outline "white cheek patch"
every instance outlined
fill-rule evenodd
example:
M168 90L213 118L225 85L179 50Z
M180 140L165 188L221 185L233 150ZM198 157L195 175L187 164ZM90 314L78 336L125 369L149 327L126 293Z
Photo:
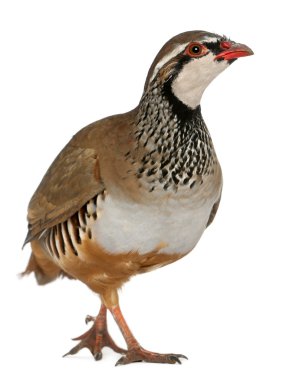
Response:
M211 81L228 66L227 61L221 61L219 62L214 60L214 55L210 53L205 56L197 59L193 59L184 66L179 74L172 84L172 91L177 98L186 105L193 109L200 104L201 97L204 91Z

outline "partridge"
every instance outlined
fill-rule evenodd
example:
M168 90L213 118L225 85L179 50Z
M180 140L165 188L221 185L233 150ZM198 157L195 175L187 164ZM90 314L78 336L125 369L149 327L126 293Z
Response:
M31 243L32 253L24 275L34 272L37 282L42 285L64 276L80 280L101 297L101 308L96 318L88 316L86 322L92 321L93 325L88 331L76 339L80 342L65 355L75 354L83 348L88 348L96 360L102 359L102 348L106 345L122 355L116 364L126 364L139 361L163 363L178 363L186 356L179 354L161 354L145 350L135 338L122 315L119 305L118 291L132 276L159 268L182 258L194 248L204 231L212 222L219 206L222 187L222 177L221 170L209 132L201 114L200 102L204 90L212 80L238 58L254 54L250 48L219 35L203 31L189 31L173 37L160 50L149 70L139 105L132 111L100 120L80 130L69 142L52 163L30 201L28 209L28 232L25 243ZM117 346L109 334L107 327L107 310L112 314L126 342L127 350Z

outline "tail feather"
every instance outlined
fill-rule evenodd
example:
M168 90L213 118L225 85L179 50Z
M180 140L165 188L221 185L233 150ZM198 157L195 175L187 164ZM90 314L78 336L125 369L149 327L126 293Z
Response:
M38 241L34 240L35 241L31 241L32 251L28 264L25 270L21 274L21 276L29 275L30 273L34 273L36 280L39 285L44 285L55 280L56 278L65 276L71 278L73 278L66 273L51 260L43 250Z

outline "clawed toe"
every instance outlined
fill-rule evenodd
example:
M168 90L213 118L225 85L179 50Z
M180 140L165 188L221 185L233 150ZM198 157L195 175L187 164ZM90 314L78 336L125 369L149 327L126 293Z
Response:
M95 322L95 320L96 318L92 316L88 315L87 315L85 319L85 323L88 324L90 322Z
M90 329L80 336L72 340L79 340L77 345L75 346L62 357L64 357L78 353L81 349L86 348L90 351L96 361L101 360L103 356L102 351L102 347L108 347L118 353L124 355L116 362L116 366L129 364L136 362L162 363L173 364L181 364L181 359L187 359L186 355L169 353L170 354L161 354L145 350L140 345L133 336L124 319L118 306L110 310L119 326L128 346L128 350L125 350L116 345L109 333L107 327L106 315L107 309L103 304L98 316L95 318L89 315L86 316L85 323L94 322Z
M184 355L180 354L172 354L170 355L169 356L169 360L174 363L182 364L180 358L183 358L187 360L189 359Z
M139 362L161 363L174 364L179 363L177 364L182 364L180 359L188 359L185 355L179 354L160 354L147 351L141 348L141 349L130 350L116 362L116 366L130 364L130 363Z
M80 342L79 344L73 347L72 349L62 356L63 357L64 357L76 354L77 353L83 348L86 346L81 346Z
M182 364L180 360L177 356L173 355L170 355L169 358L170 361L174 363L177 363L181 365Z
M97 361L101 360L103 355L102 356L102 352L97 352L97 353L93 355L95 360Z
M99 314L96 318L88 315L85 319L85 323L93 322L92 327L86 332L73 340L77 340L81 341L63 356L64 357L78 353L81 349L86 348L91 352L95 360L102 360L102 348L107 346L114 350L114 351L123 354L127 351L119 347L118 347L111 337L109 333L107 328L106 317L106 308L102 306Z

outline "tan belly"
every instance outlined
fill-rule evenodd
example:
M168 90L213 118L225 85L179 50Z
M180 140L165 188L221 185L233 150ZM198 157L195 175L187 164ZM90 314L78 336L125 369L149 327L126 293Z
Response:
M44 251L60 268L71 276L84 282L93 290L100 293L108 287L118 288L132 276L141 273L155 269L173 262L179 259L189 252L196 244L206 227L211 210L219 194L214 191L205 196L195 194L194 198L177 199L171 198L153 205L144 206L133 202L114 201L109 195L101 194L87 203L84 207L66 221L51 228L40 240Z
M74 225L71 219L51 229L48 235L40 241L40 247L43 251L44 255L49 256L60 268L71 276L82 281L94 291L102 295L106 289L113 288L119 288L133 276L137 274L146 272L171 263L179 259L185 255L181 254L166 254L158 253L159 248L144 255L140 255L136 252L121 252L117 255L112 255L99 246L93 239L88 230L79 234L73 233ZM67 229L68 233L64 233L64 229Z

